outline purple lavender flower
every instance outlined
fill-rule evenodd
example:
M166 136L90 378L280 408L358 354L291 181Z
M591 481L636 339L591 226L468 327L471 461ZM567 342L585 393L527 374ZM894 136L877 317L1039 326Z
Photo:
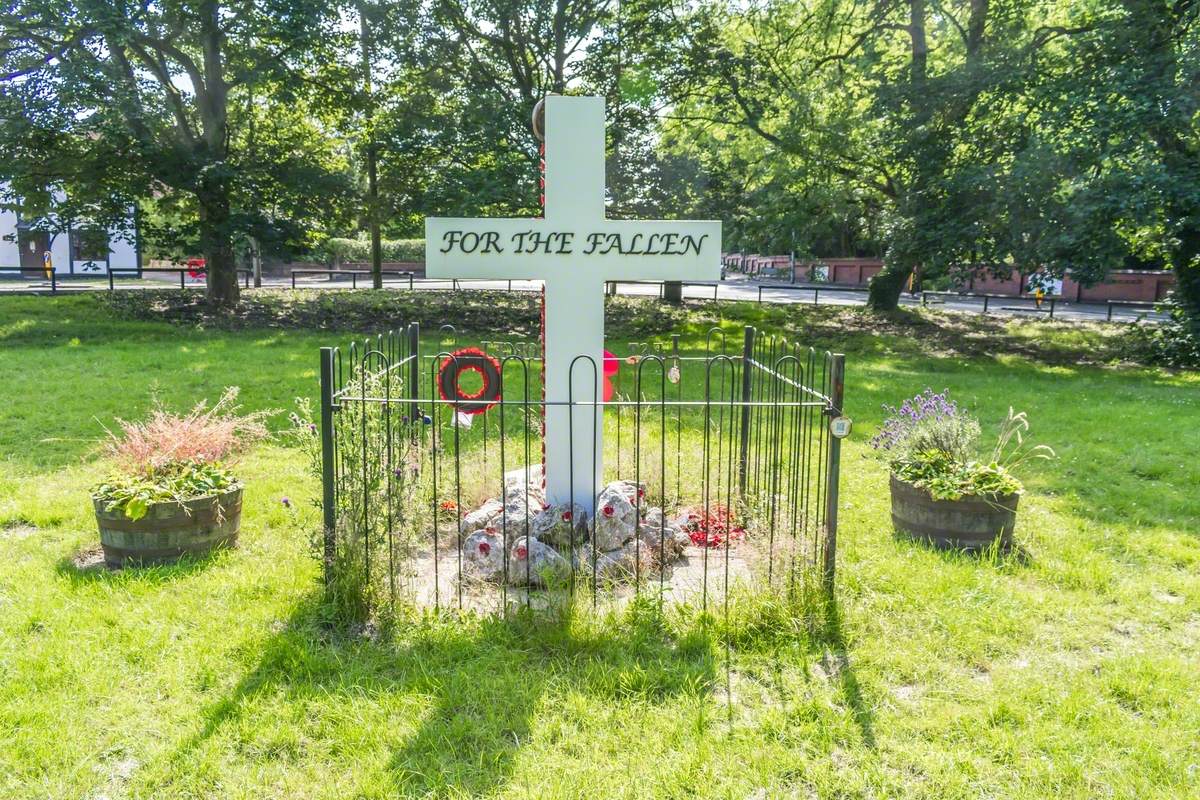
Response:
M286 508L291 508L291 504L290 500L287 496L281 497L281 504Z
M926 388L921 394L906 400L898 407L883 405L884 410L888 412L888 416L879 430L869 443L876 449L887 450L893 449L908 436L919 423L928 420L951 420L959 418L959 410L956 402L950 399L948 389L944 389L941 393L934 393L931 388Z

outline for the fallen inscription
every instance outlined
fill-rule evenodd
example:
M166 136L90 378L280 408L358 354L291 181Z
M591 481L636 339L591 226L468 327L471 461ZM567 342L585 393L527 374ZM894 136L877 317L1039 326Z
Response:
M660 233L626 235L619 233L593 232L585 235L577 249L574 231L549 232L534 230L518 231L507 234L507 241L502 241L503 234L498 231L449 230L444 232L439 252L443 254L502 254L509 251L517 254L592 255L607 255L676 256L699 255L710 234Z
M546 173L545 218L426 218L426 267L429 277L477 279L532 279L545 281L545 457L547 498L554 505L574 502L591 512L595 493L603 486L603 413L591 400L601 396L597 371L577 357L588 356L597 367L603 364L604 282L617 280L716 280L720 271L721 224L715 221L652 220L608 220L605 216L604 102L602 98L553 96L546 99L545 146Z

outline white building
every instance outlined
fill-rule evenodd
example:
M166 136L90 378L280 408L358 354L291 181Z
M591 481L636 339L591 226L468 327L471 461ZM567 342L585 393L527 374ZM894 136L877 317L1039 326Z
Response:
M66 223L42 226L37 224L40 220L25 219L17 212L0 208L0 278L43 276L44 254L49 251L57 276L82 275L105 276L111 271L121 274L141 273L140 237L136 225L136 217L131 210L132 236L92 226Z

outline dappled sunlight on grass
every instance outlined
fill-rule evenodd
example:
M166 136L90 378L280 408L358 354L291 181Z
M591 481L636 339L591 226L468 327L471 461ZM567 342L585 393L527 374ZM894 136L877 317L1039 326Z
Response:
M0 339L4 339L13 338L20 334L24 334L35 328L35 323L28 318L23 320L17 320L0 326Z
M722 646L694 620L568 618L552 624L406 617L391 631L330 629L312 549L318 487L300 453L279 440L259 447L237 466L247 485L240 547L180 566L112 573L76 564L99 539L86 492L106 469L92 454L103 423L144 413L155 393L177 410L238 384L247 409L290 408L295 396L314 397L317 348L347 337L301 330L224 331L118 319L77 298L6 298L0 305L0 361L11 400L0 408L0 740L0 797L393 797L397 796L650 797L1185 797L1198 795L1200 704L1200 491L1200 376L1029 358L998 340L966 355L940 340L878 327L859 312L820 308L703 307L686 313L683 347L697 354L718 314L736 352L744 321L786 327L791 336L847 351L847 411L856 424L843 452L838 605L812 637L781 636L768 608L739 638L726 691ZM896 536L890 522L886 464L865 444L891 405L928 387L949 390L993 432L1009 407L1029 411L1033 439L1053 446L1057 460L1029 464L1016 530L1017 552L991 557L939 552ZM617 342L662 339L621 302ZM998 322L955 322L985 339ZM1091 341L1040 322L1039 335ZM904 325L927 324L929 313L905 312Z

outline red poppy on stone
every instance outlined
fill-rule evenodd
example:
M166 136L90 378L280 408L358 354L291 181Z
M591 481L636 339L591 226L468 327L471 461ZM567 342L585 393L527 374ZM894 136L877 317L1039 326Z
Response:
M485 541L481 541L478 546L479 552L486 556L490 553L491 545Z
M603 509L604 515L610 517L614 514L614 508L610 505L606 505Z
M572 511L567 511L562 513L562 520L567 522L571 521L572 517Z
M527 548L525 546L517 547L517 557L522 560L527 558L528 552Z

